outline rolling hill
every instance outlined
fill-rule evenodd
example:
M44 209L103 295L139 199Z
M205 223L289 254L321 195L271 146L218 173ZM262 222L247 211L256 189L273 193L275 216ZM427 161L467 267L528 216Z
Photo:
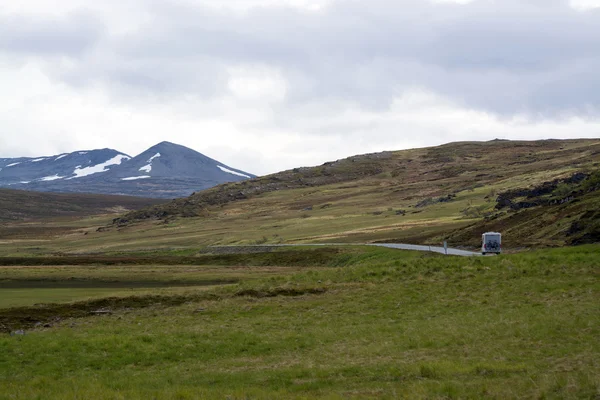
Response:
M72 241L73 232L78 232L83 236L94 230L88 226L98 220L102 221L121 213L161 203L166 200L126 196L70 193L54 193L36 192L8 189L0 189L0 246L27 243L28 252L37 249L40 243L51 244L53 240L63 240ZM6 250L0 249L0 254L5 254ZM21 248L16 253L21 254Z
M600 140L587 140L520 142L498 141L488 142L475 142L453 143L437 147L360 155L309 168L298 168L238 183L221 185L163 205L158 211L163 214L160 218L190 214L209 206L222 205L235 201L245 200L276 191L292 191L297 189L338 187L347 196L353 197L355 193L351 190L376 186L384 189L377 190L383 194L389 192L395 193L382 198L387 202L397 199L403 200L424 199L437 197L488 186L510 188L522 181L524 185L538 183L557 177L566 177L570 174L582 170L593 170L600 161ZM137 214L130 214L124 218L134 219L145 218L145 210Z
M578 186L600 166L600 140L569 140L513 141L496 140L488 142L470 142L452 143L436 147L356 156L310 168L299 168L242 182L222 185L154 207L132 212L115 220L115 225L125 227L143 220L172 221L178 218L195 217L202 219L205 225L217 219L232 231L223 235L243 241L248 238L269 241L401 241L419 243L438 243L446 238L456 245L477 246L481 233L488 230L508 231L507 244L512 245L577 243L596 240L593 232L597 216L589 214L600 201L597 190L582 191ZM545 183L551 187L543 195L554 201L534 203L531 207L497 208L499 196L506 191L536 187ZM253 232L246 231L247 237L233 233L235 221L261 221ZM292 224L296 233L292 236L283 228ZM579 180L569 181L574 174L579 174ZM271 227L265 226L266 221L273 221Z
M512 250L533 246L558 246L598 241L600 229L600 192L599 188L600 140L569 140L513 141L496 140L488 142L458 142L435 147L359 155L309 168L298 168L270 175L217 186L186 197L122 214L109 225L99 226L76 240L58 238L40 252L58 248L63 253L151 251L179 249L190 251L209 245L299 243L344 243L393 242L438 245L446 239L452 247L477 249L483 232L494 230L502 231L504 250Z
M40 220L58 217L83 217L101 214L111 214L146 207L166 202L166 200L125 196L88 194L69 194L36 192L8 189L0 189L0 222Z

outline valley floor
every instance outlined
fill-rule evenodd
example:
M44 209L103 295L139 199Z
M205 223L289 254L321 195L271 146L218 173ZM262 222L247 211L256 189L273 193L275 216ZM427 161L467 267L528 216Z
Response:
M600 299L600 246L585 246L492 257L459 257L367 247L281 249L267 253L170 258L167 266L163 258L113 265L99 259L97 265L7 266L0 268L0 281L13 292L0 291L0 346L0 399L139 398L191 399L200 398L263 399L282 398L597 398L600 394L600 315L597 310ZM73 292L69 299L63 291L68 284L102 288L102 292ZM27 301L14 303L14 290L28 290ZM112 289L106 282L121 282Z

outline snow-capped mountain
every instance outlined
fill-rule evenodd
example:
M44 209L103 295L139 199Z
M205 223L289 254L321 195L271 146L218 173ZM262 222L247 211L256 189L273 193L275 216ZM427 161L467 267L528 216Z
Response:
M202 180L215 182L213 186L220 183L248 179L254 176L253 175L234 169L189 148L168 142L161 142L133 158L118 168L113 169L105 176L122 180L135 180L164 177L169 178L176 177L180 179L197 179L201 174Z
M132 158L113 149L81 151L51 156L31 158L0 159L0 186L9 186L59 180L70 180L108 171L115 166Z
M194 192L224 183L252 178L254 175L228 166L186 147L167 142L161 142L133 158L124 153L109 149L82 151L45 157L0 159L0 187L39 191L64 192L84 192L110 194L124 194L148 197L170 198L186 196Z

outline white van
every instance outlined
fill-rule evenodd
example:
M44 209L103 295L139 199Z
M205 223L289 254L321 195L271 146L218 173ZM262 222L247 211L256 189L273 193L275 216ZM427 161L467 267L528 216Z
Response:
M501 253L501 234L497 232L489 232L482 234L482 246L481 251L484 256L488 253L494 253L498 254Z

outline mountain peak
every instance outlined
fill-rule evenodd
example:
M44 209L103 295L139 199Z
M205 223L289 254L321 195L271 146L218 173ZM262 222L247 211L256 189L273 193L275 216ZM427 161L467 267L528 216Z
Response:
M184 146L164 141L157 144L130 160L127 166L114 171L120 179L129 179L133 180L163 177L174 177L186 179L200 176L207 181L216 182L232 182L250 178L254 176L243 171L234 169L197 151Z
M232 182L252 178L252 174L237 170L187 147L163 140L133 158L112 149L83 150L49 157L9 159L0 159L0 187L44 191L56 191L61 192L84 191L109 194L126 194L150 197L168 197L185 196L191 193L227 182Z
M183 148L187 149L187 147L177 144L167 141L163 141L151 147L147 150L164 149L174 149Z

